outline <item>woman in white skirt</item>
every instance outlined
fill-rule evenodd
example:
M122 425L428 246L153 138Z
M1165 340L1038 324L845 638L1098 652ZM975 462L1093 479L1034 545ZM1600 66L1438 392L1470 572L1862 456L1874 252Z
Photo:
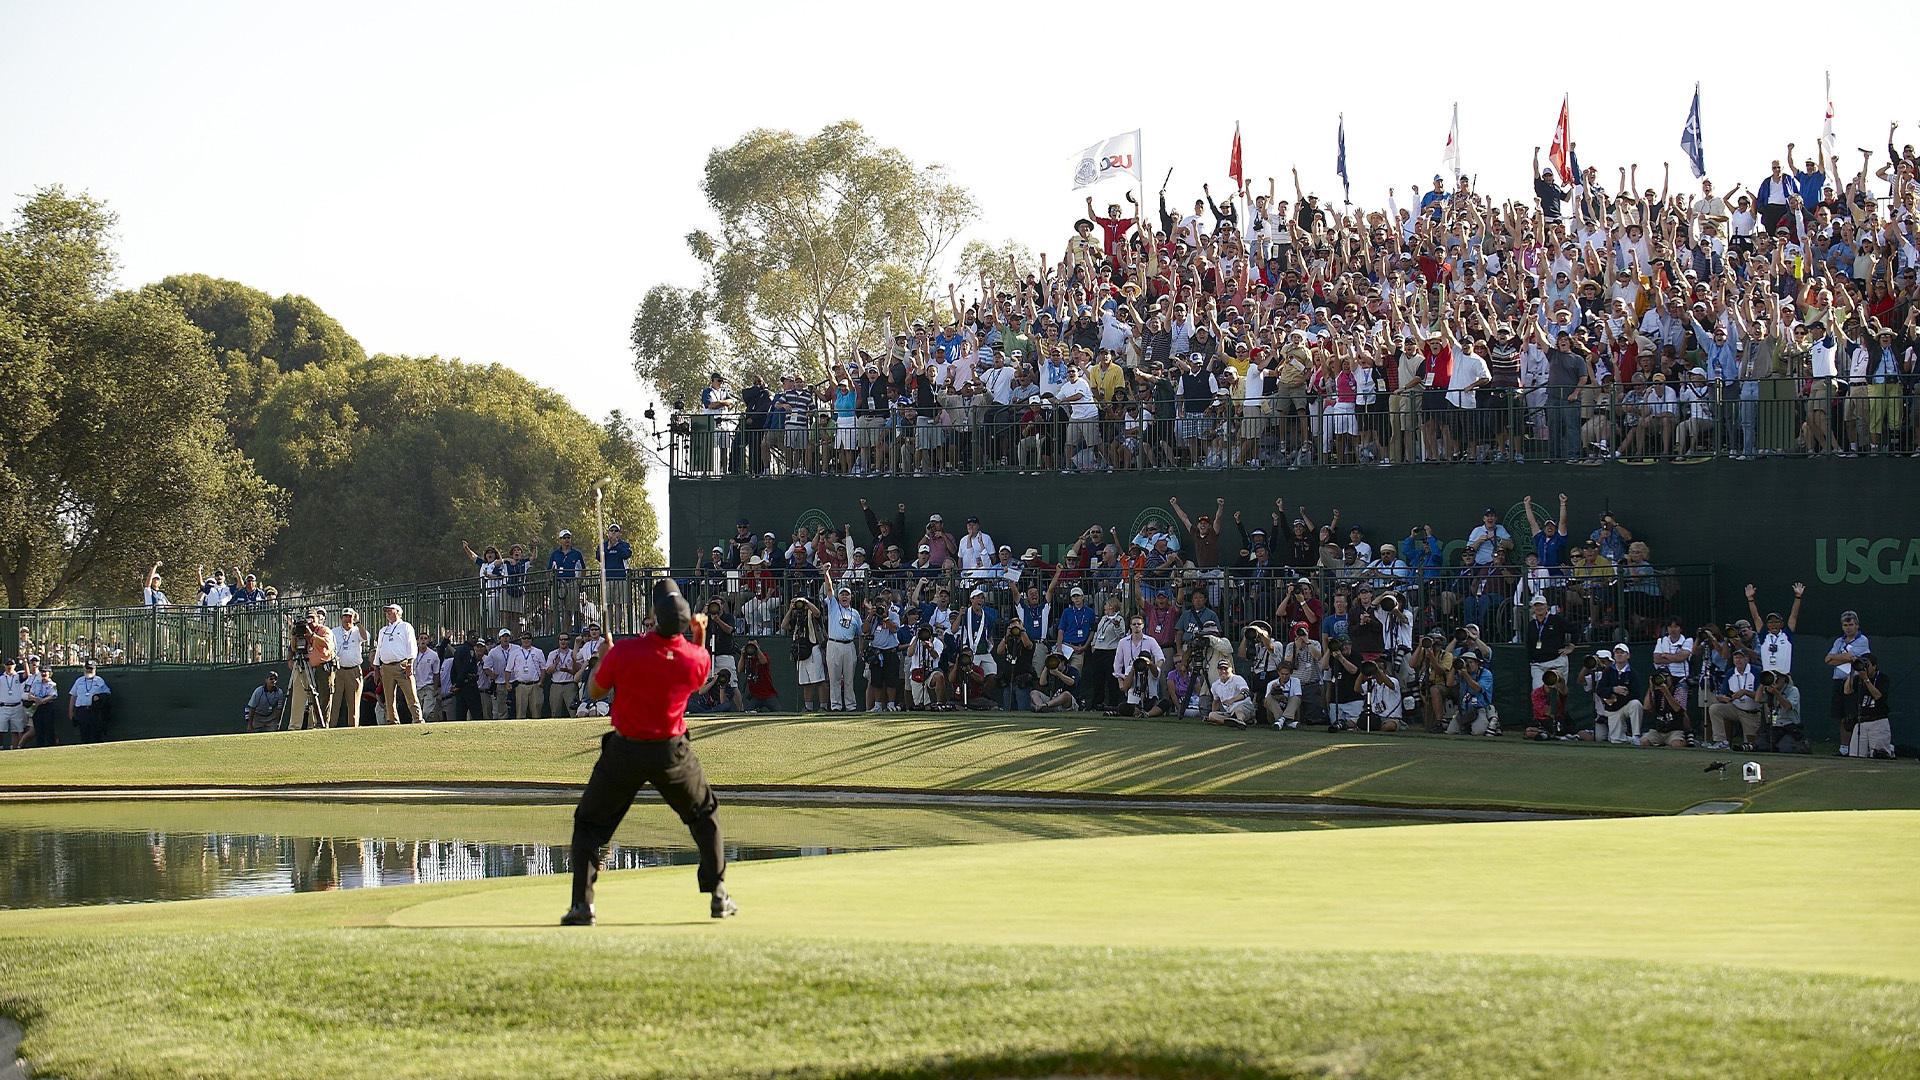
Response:
M781 630L789 636L796 669L796 680L799 684L802 712L812 712L826 709L828 693L825 651L826 629L824 612L809 597L796 594L782 624ZM808 650L804 657L800 655L803 648Z
M1328 462L1357 462L1357 387L1351 355L1345 343L1337 343L1332 364L1331 392L1325 407L1326 425Z

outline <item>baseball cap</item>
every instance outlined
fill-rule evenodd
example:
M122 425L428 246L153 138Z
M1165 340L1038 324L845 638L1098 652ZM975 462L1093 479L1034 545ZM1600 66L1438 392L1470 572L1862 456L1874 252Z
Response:
M559 537L564 538L570 538L574 535L570 529L562 529L558 534Z

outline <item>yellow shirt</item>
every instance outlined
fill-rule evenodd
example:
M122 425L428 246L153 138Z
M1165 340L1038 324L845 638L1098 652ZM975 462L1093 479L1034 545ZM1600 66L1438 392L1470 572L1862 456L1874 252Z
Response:
M1104 365L1095 363L1089 370L1087 377L1097 399L1101 401L1111 401L1116 392L1125 386L1125 369L1118 363Z

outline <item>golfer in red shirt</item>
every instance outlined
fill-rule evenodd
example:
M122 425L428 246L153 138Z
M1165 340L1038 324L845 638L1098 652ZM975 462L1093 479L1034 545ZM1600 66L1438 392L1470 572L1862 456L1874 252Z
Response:
M571 852L573 871L572 906L561 919L562 925L592 925L595 919L593 890L601 865L601 849L608 843L640 789L650 782L687 826L699 850L698 889L711 895L711 916L722 919L738 913L723 884L725 862L716 799L688 742L684 717L689 696L707 681L712 657L704 648L705 615L693 615L671 578L657 583L653 594L656 631L619 641L601 657L586 681L587 694L596 701L615 693L611 707L612 730L602 737L600 755L575 812ZM680 633L691 625L691 641Z

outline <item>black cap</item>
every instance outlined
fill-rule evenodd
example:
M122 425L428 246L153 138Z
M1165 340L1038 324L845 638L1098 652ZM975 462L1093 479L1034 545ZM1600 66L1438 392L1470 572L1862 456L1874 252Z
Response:
M681 634L691 623L692 613L689 605L681 595L676 581L670 578L662 578L655 583L653 591L653 605L657 632L662 636L671 637Z

